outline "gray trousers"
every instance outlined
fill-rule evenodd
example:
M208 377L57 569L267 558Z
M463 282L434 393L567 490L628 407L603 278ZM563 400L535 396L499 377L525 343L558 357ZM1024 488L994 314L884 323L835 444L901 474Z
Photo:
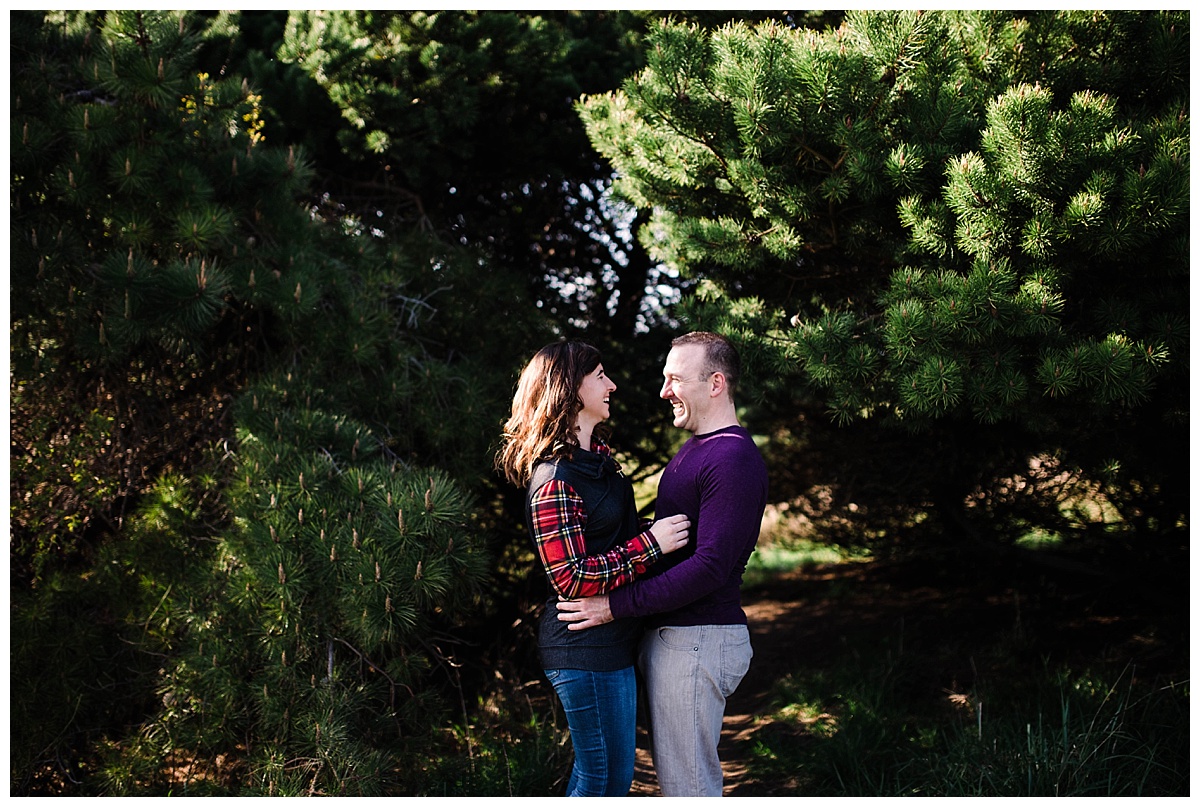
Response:
M682 626L650 629L640 643L639 664L644 680L647 700L651 753L663 796L722 796L723 777L718 751L726 700L735 690L747 672L753 654L747 627L743 625Z

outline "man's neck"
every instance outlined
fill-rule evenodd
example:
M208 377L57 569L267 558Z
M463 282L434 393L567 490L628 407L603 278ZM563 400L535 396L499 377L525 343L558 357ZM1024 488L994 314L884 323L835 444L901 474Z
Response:
M714 413L710 417L702 418L699 426L692 434L706 434L718 431L727 428L740 425L735 409L730 408Z

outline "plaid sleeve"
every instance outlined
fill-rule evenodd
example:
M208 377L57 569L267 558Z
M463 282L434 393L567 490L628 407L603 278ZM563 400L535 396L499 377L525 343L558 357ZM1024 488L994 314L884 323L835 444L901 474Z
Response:
M571 486L559 480L552 480L541 487L531 500L533 539L539 556L555 591L568 598L579 598L605 593L631 581L663 554L651 532L647 530L603 554L587 556L584 537L587 514L582 500Z

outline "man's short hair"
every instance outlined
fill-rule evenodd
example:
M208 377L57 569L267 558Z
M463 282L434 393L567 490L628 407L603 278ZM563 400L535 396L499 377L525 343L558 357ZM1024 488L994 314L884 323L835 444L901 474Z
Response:
M704 372L708 374L720 372L724 375L731 397L735 391L741 374L741 361L737 350L727 338L715 333L703 331L686 333L672 340L672 347L687 345L701 345L705 351L706 364Z

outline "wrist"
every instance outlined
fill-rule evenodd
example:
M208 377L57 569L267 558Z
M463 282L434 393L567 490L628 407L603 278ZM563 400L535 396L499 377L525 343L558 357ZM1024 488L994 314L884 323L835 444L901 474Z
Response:
M648 560L661 556L665 553L657 538L653 533L651 529L647 527L640 536L643 546L643 551Z

